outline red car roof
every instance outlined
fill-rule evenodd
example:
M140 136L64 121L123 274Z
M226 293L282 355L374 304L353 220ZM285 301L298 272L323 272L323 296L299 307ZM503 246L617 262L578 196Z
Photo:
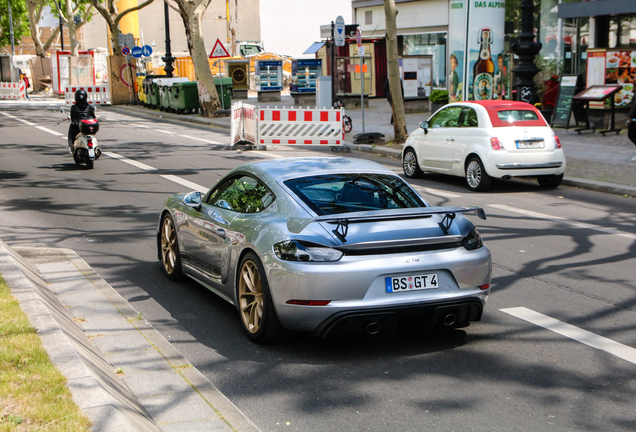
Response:
M515 109L518 109L534 111L537 116L537 120L527 121L515 121L513 126L548 126L542 114L532 105L525 102L500 100L481 100L479 101L469 101L468 103L481 105L486 109L493 125L493 127L507 127L513 125L499 118L496 111Z

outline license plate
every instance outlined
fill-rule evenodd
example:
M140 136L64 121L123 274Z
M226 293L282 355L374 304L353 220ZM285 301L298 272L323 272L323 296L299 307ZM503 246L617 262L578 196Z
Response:
M95 157L95 153L94 149L88 149L88 153L90 158L94 158Z
M518 141L517 140L516 145L518 149L527 149L544 148L544 142L542 141Z
M415 290L438 289L438 276L435 272L431 274L412 275L399 277L385 277L386 292L389 293L411 291Z

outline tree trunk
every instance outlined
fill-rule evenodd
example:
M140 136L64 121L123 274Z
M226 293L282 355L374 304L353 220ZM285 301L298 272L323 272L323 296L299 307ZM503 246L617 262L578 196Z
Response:
M189 7L180 3L179 11L184 23L188 47L192 60L198 86L199 98L202 116L210 118L214 116L214 112L221 109L219 98L214 82L214 79L209 66L208 57L202 33L202 18L205 11L205 7Z
M387 67L390 90L392 97L392 104L394 124L394 142L400 144L404 143L408 135L406 126L402 88L399 73L397 37L396 18L397 12L394 0L384 0L386 20L386 36L387 58L388 63Z
M37 55L43 58L45 57L45 53L42 44L39 33L39 22L37 6L36 1L32 0L27 0L27 4L29 23L30 30L32 38L34 42L34 47Z

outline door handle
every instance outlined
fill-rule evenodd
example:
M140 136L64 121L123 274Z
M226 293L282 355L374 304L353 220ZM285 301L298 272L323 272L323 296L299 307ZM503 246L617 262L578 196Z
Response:
M218 235L223 238L225 238L226 237L225 232L225 230L220 228L217 228L216 231L217 235Z

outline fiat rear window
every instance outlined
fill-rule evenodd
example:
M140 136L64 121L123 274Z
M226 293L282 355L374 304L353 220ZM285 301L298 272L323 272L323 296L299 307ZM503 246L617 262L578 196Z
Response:
M542 115L537 111L530 109L503 109L499 110L489 110L489 115L494 127L528 126L547 126L547 125Z
M319 216L325 215L399 208L405 208L426 207L425 203L421 199L402 179L396 176L377 174L331 174L298 178L287 180L283 183Z

